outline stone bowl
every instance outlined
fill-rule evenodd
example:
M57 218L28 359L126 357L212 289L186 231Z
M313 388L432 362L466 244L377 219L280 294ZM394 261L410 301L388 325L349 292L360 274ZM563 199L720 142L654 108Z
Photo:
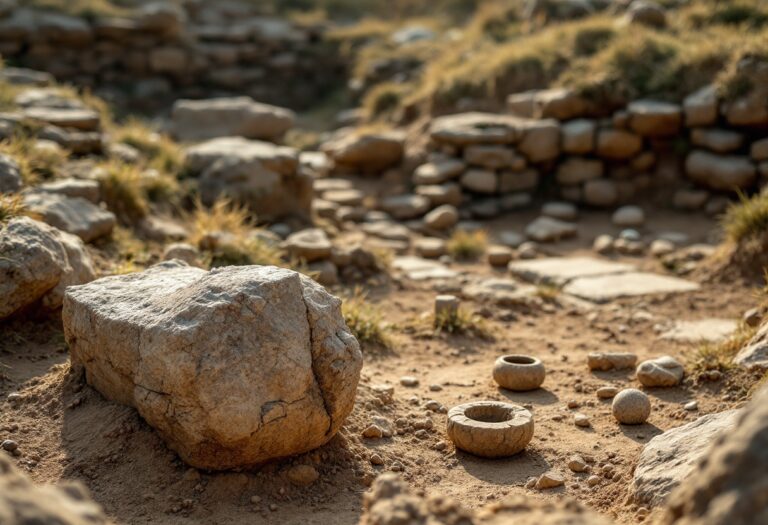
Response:
M506 389L517 391L527 391L534 390L540 387L544 380L546 373L545 368L541 360L530 356L522 355L506 355L498 358L495 363L493 371L493 377L497 384Z
M532 414L522 407L514 404L492 401L478 401L457 406L448 411L447 434L457 448L478 456L489 458L507 457L518 453L524 449L533 437L534 431L534 422Z

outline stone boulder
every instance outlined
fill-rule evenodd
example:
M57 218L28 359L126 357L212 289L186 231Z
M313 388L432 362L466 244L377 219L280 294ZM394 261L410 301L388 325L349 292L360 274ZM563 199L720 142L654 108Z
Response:
M404 151L404 136L398 132L363 132L351 131L323 145L323 149L330 158L335 162L336 166L353 170L359 170L365 173L376 173L396 165L401 161Z
M685 123L687 127L702 126L708 126L713 124L717 121L718 115L718 106L717 87L709 85L702 88L685 98L683 102L683 109L685 116Z
M85 199L80 197L69 197L58 193L32 192L24 195L24 206L33 213L40 216L43 221L61 230L78 236L86 243L111 234L116 223L116 216Z
M687 482L698 462L706 458L711 443L722 433L729 433L736 424L738 413L737 409L724 412L706 415L690 423L667 431L651 439L643 449L634 472L631 490L636 503L657 506L663 504L672 490L683 482Z
M756 166L752 163L749 157L732 155L728 156L720 155L701 150L694 150L687 156L685 166L687 175L694 181L715 190L732 191L736 189L747 187L753 183L757 176Z
M764 388L754 396L752 402L735 417L735 422L728 432L720 433L703 455L702 459L694 468L685 483L680 485L670 496L660 523L664 525L749 525L768 522L768 506L766 502L766 488L768 484L768 409L768 389Z
M248 97L234 97L199 100L179 100L174 104L171 117L172 133L178 139L184 141L196 141L219 137L238 136L252 139L275 140L283 136L294 124L295 116L292 111L271 105L259 103Z
M655 28L664 28L666 25L666 14L663 7L656 2L644 0L633 0L625 16L625 22L631 25L637 24Z
M275 220L290 216L309 217L313 192L311 177L299 170L298 157L296 150L266 142L249 140L239 137L221 137L187 148L185 165L190 173L200 174L199 185L201 201L209 205L221 197L228 197L249 207L262 220Z
M526 121L522 128L522 138L518 146L519 151L526 157L528 161L535 163L549 161L557 158L560 153L560 125L558 121L553 119L538 120Z
M14 193L21 189L22 185L21 171L19 165L10 157L0 153L0 193Z
M283 245L287 252L292 256L307 262L313 262L330 258L333 247L325 232L321 229L317 228L311 228L290 234Z
M0 231L0 295L3 299L0 303L0 319L6 318L23 309L40 301L43 307L50 309L58 308L62 302L65 288L70 285L86 283L94 279L95 275L90 257L80 239L41 222L25 217L18 217L10 220Z
M396 219L401 220L411 219L422 216L429 210L430 204L430 200L422 195L405 194L387 197L381 200L380 205L381 209L389 214Z
M630 128L641 136L650 136L654 137L675 135L679 132L682 124L683 118L682 108L678 105L664 102L649 100L639 100L630 103L627 108L630 120Z
M439 143L463 146L474 144L510 144L519 141L523 133L523 126L527 120L515 116L492 113L472 112L439 117L432 120L429 131L432 139Z
M87 382L111 400L133 407L187 463L197 468L219 470L250 466L272 459L302 453L323 445L335 435L353 406L363 360L358 343L346 327L340 309L341 301L310 279L294 271L268 266L224 267L209 272L170 260L140 273L108 277L67 290L63 312L63 324L73 363L85 367Z
M49 485L37 485L13 466L10 460L3 454L0 458L0 523L7 525L106 525L110 523L100 506L91 499L86 490L81 484L70 482L59 486Z
M757 333L737 354L734 358L734 363L742 367L750 369L753 368L768 370L768 323L762 325Z
M526 236L530 239L539 242L554 242L576 236L578 231L575 224L544 216L536 219L527 226L525 230Z

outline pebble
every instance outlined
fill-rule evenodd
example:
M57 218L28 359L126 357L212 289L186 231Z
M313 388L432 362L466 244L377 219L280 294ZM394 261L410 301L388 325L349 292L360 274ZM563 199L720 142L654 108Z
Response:
M371 439L375 439L382 438L384 433L382 428L377 425L373 424L368 426L364 431L363 429L362 436L365 438Z
M540 490L544 490L559 487L564 485L564 479L562 475L558 473L550 471L543 474L539 477L535 484L535 487Z
M688 411L694 411L698 410L698 402L694 400L684 404L684 409Z
M568 466L571 471L578 473L586 472L589 468L585 460L582 456L578 455L574 455L569 459Z
M643 424L648 418L651 411L651 404L648 396L644 393L636 389L625 389L618 393L614 398L612 404L612 412L614 417L619 423L626 424Z
M684 375L684 368L682 364L670 356L664 356L654 359L645 361L639 364L636 371L638 381L646 387L669 387L678 385L681 382Z
M419 381L416 377L412 376L402 376L400 379L400 383L402 386L409 387L416 387L419 385Z
M288 470L287 475L288 479L295 485L300 486L308 486L315 482L319 478L319 474L313 466L309 465L295 465Z
M600 482L600 478L595 475L591 475L587 480L588 485L591 486L595 486L599 484Z
M586 428L591 426L591 423L589 417L583 414L576 414L574 417L574 424L578 427Z
M610 399L614 397L618 392L618 388L611 386L606 386L598 389L596 392L597 397L601 399Z
M5 450L11 452L15 452L18 448L18 444L17 442L12 440L7 439L0 443L0 447Z
M370 460L371 464L376 465L383 465L384 461L380 454L376 453L375 453L370 456Z

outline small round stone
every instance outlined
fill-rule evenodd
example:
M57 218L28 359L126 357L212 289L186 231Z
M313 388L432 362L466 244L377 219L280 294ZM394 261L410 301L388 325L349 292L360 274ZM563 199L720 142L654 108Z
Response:
M636 389L625 389L618 393L614 398L612 404L612 411L613 415L619 423L626 424L641 424L645 422L649 416L651 411L651 404L648 396L644 393Z

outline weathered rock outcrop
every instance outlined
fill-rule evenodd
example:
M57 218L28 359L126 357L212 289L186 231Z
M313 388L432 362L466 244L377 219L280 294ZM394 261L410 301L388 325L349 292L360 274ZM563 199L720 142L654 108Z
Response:
M84 487L77 483L68 483L60 486L44 485L37 485L16 469L7 458L0 456L0 522L4 525L105 525L109 522L99 505L91 500Z
M24 308L41 301L44 308L57 309L62 303L65 288L70 285L82 284L93 280L95 276L90 257L80 239L38 221L25 217L13 218L0 232L0 319L6 318Z
M632 489L636 502L657 506L662 504L673 489L690 478L698 462L707 456L710 443L720 435L732 431L739 413L735 410L725 412L703 416L695 421L667 431L655 437L644 447L634 474Z
M188 464L204 469L231 469L314 449L332 438L352 408L362 363L359 345L345 325L340 312L340 301L312 280L293 271L269 266L225 267L208 272L171 260L140 273L109 277L67 290L63 313L65 334L74 363L84 365L88 382L108 398L136 408L142 416Z
M748 525L768 522L768 388L756 394L750 405L740 412L732 430L721 434L704 454L687 481L670 496L664 517L661 522L666 525Z

